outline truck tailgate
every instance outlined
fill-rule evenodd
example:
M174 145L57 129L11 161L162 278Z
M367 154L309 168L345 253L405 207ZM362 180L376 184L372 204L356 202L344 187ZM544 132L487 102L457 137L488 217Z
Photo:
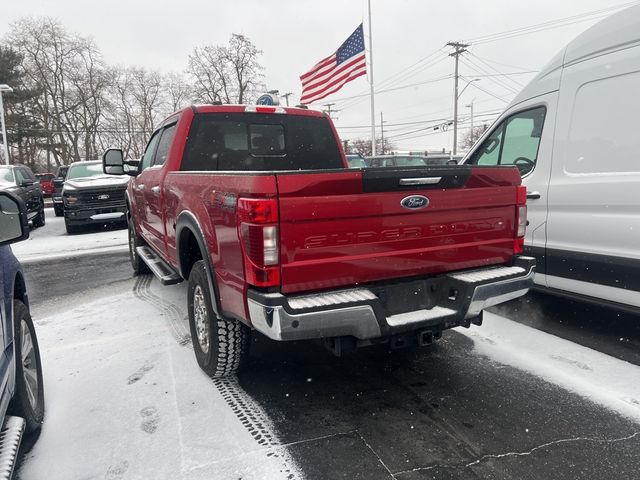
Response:
M283 293L315 290L387 279L401 278L509 262L514 252L517 185L521 184L517 168L455 166L393 169L386 168L314 173L277 173L280 219L281 288ZM402 200L415 195L426 197L427 201L416 199L417 204L429 202L421 208L412 209L402 205Z

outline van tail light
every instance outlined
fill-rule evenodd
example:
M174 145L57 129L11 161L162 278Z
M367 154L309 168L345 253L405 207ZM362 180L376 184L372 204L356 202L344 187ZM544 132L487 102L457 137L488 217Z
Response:
M516 233L514 243L514 253L523 253L524 239L526 233L527 219L526 193L527 191L525 186L520 185L515 188L517 188L516 195L516 212L517 216L516 219Z
M276 199L257 199L239 198L237 207L238 222L238 229L244 256L244 263L245 279L249 284L259 287L271 287L280 285L279 235L278 230L278 207Z

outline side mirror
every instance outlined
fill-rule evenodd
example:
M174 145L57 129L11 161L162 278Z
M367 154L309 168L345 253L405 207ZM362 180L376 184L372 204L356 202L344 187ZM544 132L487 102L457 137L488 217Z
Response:
M64 180L62 177L59 177L52 180L54 188L62 188L64 184Z
M458 161L454 159L451 159L447 161L447 165L452 165L450 166L457 165L458 165Z
M105 174L120 175L125 175L125 164L123 156L123 153L121 149L108 149L103 156L103 170Z
M18 197L6 191L0 191L0 246L23 240L29 238L29 232L27 212L24 202Z
M126 160L125 163L125 173L131 176L136 176L138 173L139 166L140 164L140 160Z
M32 186L36 183L33 180L25 179L20 184L21 187L25 187Z
M103 170L105 174L118 175L126 175L136 176L138 173L139 160L124 160L122 149L108 149L103 156Z

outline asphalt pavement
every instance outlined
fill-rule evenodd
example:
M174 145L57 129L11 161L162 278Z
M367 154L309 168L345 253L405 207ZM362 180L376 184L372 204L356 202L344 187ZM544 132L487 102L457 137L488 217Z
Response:
M420 349L389 351L385 346L371 347L338 359L315 342L277 343L255 335L250 362L237 381L242 394L230 394L228 398L245 395L244 405L256 405L239 413L235 405L228 403L241 425L248 425L252 408L267 418L273 428L268 448L285 448L290 462L296 466L282 472L282 478L335 479L640 479L640 423L599 403L595 399L535 375L535 368L515 368L477 350L476 340L464 330L447 331L436 345ZM554 357L559 337L587 348L595 360L601 354L640 366L640 318L537 293L492 310L533 330L541 338L550 340L547 355ZM48 317L75 307L77 313L84 303L119 294L138 296L140 280L133 277L125 253L112 253L31 263L25 268L35 318L44 320L38 329L53 328ZM184 285L162 288L150 277L144 282L170 294L167 298L145 294L139 308L153 310L152 302L161 302L165 312L173 312L173 331L188 332L184 312ZM210 478L267 478L245 470L235 474L211 472ZM219 415L220 405L198 404L202 415ZM133 399L127 396L110 398L110 403L125 408ZM190 358L176 368L198 369ZM257 448L266 448L257 434L253 433ZM628 383L640 381L640 367ZM588 370L596 367L587 363L577 367ZM492 349L490 337L482 352ZM233 436L227 429L218 434ZM64 322L64 312L55 321ZM629 401L640 405L640 397ZM160 330L156 335L171 335ZM117 307L109 307L119 316ZM79 470L76 478L85 478ZM34 449L35 456L44 454Z

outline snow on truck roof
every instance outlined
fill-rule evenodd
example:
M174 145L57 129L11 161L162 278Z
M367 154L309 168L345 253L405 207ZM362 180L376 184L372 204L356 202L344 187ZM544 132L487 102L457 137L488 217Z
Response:
M558 89L560 84L560 75L562 67L570 65L607 52L640 44L640 4L620 11L600 21L579 35L565 46L541 70L524 88L509 105L515 105L527 99Z

